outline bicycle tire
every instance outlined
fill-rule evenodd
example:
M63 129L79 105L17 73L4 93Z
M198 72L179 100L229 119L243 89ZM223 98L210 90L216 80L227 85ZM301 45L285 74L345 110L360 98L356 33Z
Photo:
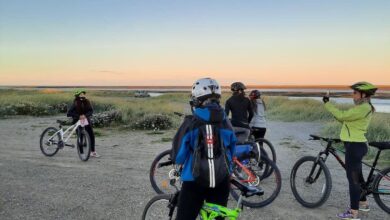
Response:
M280 192L282 183L281 174L279 169L275 163L265 156L261 156L261 160L266 164L266 166L273 170L267 178L262 178L261 175L257 174L255 170L256 166L252 167L251 170L259 177L259 181L258 185L249 184L253 186L260 187L264 190L264 195L260 196L254 196L247 198L242 198L242 205L253 208L258 208L266 206L273 202L277 197ZM230 193L235 200L238 200L240 193L238 189L232 186ZM241 177L236 175L236 178L240 180L245 180ZM273 178L269 177L273 176Z
M46 156L50 157L55 155L58 151L59 150L59 146L61 139L59 132L55 137L59 139L53 143L55 144L51 146L56 146L53 151L54 152L49 152L45 149L44 142L44 138L46 134L49 134L49 137L54 135L57 131L58 132L58 129L53 127L47 127L42 133L40 137L40 149L42 153ZM53 133L48 133L51 132ZM49 144L48 146L50 146Z
M77 142L76 140L77 145L76 146L78 155L80 159L81 160L85 162L86 161L88 161L91 151L91 141L90 137L88 133L85 129L80 129L79 133L78 131L77 134Z
M386 205L380 195L384 195L382 194L381 194L383 190L387 190L388 193L390 190L390 167L388 167L377 174L373 182L373 195L376 202L384 211L390 214L390 202L386 202L388 203ZM381 179L385 181L384 185L386 186L386 189L381 189L379 185L381 183ZM390 194L386 194L388 199L386 200L389 201L390 201ZM387 178L382 178L385 177Z
M169 213L170 209L169 210L168 205L170 205L170 201L172 197L172 194L161 194L154 196L146 205L143 211L141 220L157 220L155 219L164 220L168 220L172 219L176 217L176 213L174 212L172 216L171 215L172 218L169 217ZM175 211L177 210L175 206Z
M173 193L178 190L176 188L170 184L175 184L179 190L181 187L181 181L179 176L176 176L174 164L170 159L171 150L165 150L156 156L151 165L149 173L149 177L152 187L156 193L161 194L168 194ZM165 166L159 167L159 164L169 162L171 161L172 163ZM160 179L161 176L161 181Z
M256 141L254 142L260 142L264 144L262 146L264 150L267 154L270 159L275 163L276 163L277 158L274 146L273 145L270 141L264 138L259 138L254 140Z
M331 191L332 185L332 181L331 176L329 170L325 164L321 159L316 163L317 158L312 156L306 156L301 158L295 163L291 172L290 179L290 185L294 196L299 203L305 207L310 208L315 208L321 206L325 202L326 202L329 197ZM316 184L315 186L321 187L321 194L318 200L313 201L309 201L305 198L303 196L304 193L310 192L309 187L314 185L318 180L321 176L322 172L326 182L323 184ZM298 170L303 166L301 165L307 162L313 162L308 167L309 171L306 171L303 177L297 176ZM312 179L308 179L307 174L311 172L311 169L313 169L313 165L315 165L314 169L318 175L317 181L310 183ZM297 188L297 181L302 179L305 187L303 190ZM317 165L319 169L317 171ZM318 189L313 191L319 191Z

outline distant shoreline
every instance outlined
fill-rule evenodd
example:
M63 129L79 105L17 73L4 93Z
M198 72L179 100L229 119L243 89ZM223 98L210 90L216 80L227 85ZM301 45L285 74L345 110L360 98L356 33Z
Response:
M66 86L53 86L49 85L33 86L21 85L17 86L13 85L0 85L0 89L8 88L23 89L23 88L28 89L28 88L33 89L44 89L48 88L59 89L66 89L84 87L82 88L103 89L111 89L116 90L120 89L133 90L141 89L146 90L159 90L157 89L166 90L181 90L186 91L192 87L190 86L88 86L84 85ZM275 90L295 89L309 90L313 89L318 90L318 89L323 90L349 90L349 85L247 85L248 89L271 89ZM380 90L390 90L390 85L378 85ZM229 86L222 86L223 89L229 89Z
M270 96L281 96L304 97L321 97L329 90L332 97L350 97L351 89L347 86L338 86L332 85L328 87L323 85L319 86L310 86L306 85L300 86L248 86L248 90L257 89L261 91L263 95ZM63 90L67 91L82 87L91 90L100 90L123 91L129 91L144 90L148 92L157 93L174 93L187 92L191 90L191 87L185 86L0 86L0 90L4 89L36 90L47 89ZM379 86L379 91L374 97L380 99L390 99L390 86ZM229 87L225 86L223 88L223 92L230 92Z

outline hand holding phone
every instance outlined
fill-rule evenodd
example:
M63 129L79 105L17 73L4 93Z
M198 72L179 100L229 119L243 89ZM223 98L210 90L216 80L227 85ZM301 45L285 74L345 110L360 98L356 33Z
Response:
M328 90L325 95L324 97L323 95L323 99L322 99L324 103L330 102L329 101L330 91Z

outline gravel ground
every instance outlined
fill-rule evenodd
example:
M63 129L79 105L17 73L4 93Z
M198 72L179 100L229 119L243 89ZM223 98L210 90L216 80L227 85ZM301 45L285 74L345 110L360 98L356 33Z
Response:
M45 157L39 150L39 136L45 127L52 125L58 117L37 118L29 117L18 118L0 120L0 219L140 219L143 208L149 199L155 194L150 186L148 171L153 158L160 152L170 147L170 143L161 141L163 138L172 137L174 131L168 131L163 134L151 135L146 132L132 132L109 130L101 131L102 135L96 138L97 150L103 157L93 158L86 162L79 161L75 149L67 148L59 152L53 157ZM289 185L289 176L293 165L297 159L304 155L315 155L321 148L321 144L308 140L309 133L318 133L321 125L317 123L304 123L270 122L266 137L271 140L276 149L278 159L277 163L282 173L282 189L277 199L269 206L259 209L245 209L240 219L335 219L336 213L343 211L348 204L347 181L345 173L333 158L326 161L332 174L333 184L332 192L327 202L321 207L314 209L303 208L294 198ZM389 215L380 209L375 203L373 198L369 198L372 210L367 214L363 214L361 219L390 219Z

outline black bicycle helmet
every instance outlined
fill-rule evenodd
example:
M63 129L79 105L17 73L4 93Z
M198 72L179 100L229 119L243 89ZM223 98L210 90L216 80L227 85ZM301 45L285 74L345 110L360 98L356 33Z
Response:
M244 90L246 89L246 86L241 82L235 82L231 84L231 91L235 91Z
M370 96L374 95L378 88L373 85L373 84L366 82L362 81L364 82L358 82L349 87L352 89L363 93L364 93L369 96Z
M249 95L250 98L252 99L256 99L260 98L261 94L259 90L252 90Z

